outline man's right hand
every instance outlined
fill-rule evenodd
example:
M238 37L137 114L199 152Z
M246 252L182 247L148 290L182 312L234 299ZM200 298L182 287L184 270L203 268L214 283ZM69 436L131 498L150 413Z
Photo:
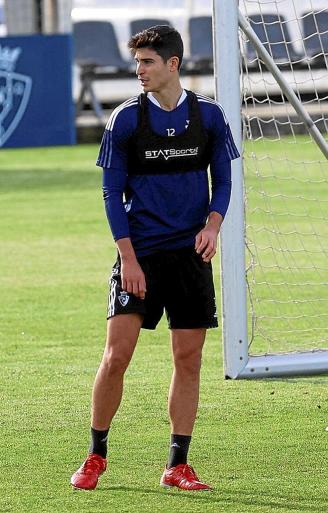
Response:
M133 294L141 299L145 299L146 287L145 275L142 270L140 265L135 257L121 257L121 272L122 288L129 293Z
M124 237L116 241L121 260L121 275L122 287L126 292L131 293L144 300L146 291L146 285L145 276L137 259L133 246L129 237Z

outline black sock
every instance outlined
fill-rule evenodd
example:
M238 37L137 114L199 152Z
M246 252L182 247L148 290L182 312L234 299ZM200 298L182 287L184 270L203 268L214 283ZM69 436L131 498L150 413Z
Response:
M89 451L90 455L92 453L98 454L104 458L106 458L107 452L107 441L108 433L109 429L101 431L95 429L91 427L91 443Z
M171 442L168 462L167 469L173 467L179 464L187 464L187 458L190 442L192 437L188 435L183 435L171 434Z

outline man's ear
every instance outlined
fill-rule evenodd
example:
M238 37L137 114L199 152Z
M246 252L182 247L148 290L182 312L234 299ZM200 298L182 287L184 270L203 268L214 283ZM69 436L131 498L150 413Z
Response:
M174 56L169 59L169 69L171 72L176 71L179 69L179 58L176 56Z

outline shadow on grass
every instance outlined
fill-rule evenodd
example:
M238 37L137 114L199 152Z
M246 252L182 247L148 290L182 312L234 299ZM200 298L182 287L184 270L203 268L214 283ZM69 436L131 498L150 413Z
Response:
M34 170L28 169L16 169L14 173L12 169L2 168L0 176L0 187L2 193L15 192L20 191L24 192L28 191L71 190L89 190L90 187L95 188L100 187L99 183L99 179L94 169L97 166L93 166L91 171L80 171L77 169L73 172L70 170L67 171L59 166L54 162L52 167L46 167Z
M312 503L308 500L304 501L300 499L299 500L291 499L294 503L288 503L288 497L274 497L270 495L263 494L259 497L240 491L234 491L216 490L203 492L197 491L192 492L188 491L184 491L177 489L161 489L145 488L134 486L115 485L102 487L97 490L98 493L111 492L123 492L121 493L131 492L142 495L147 494L152 495L158 498L165 496L171 499L182 501L188 500L197 501L210 504L232 504L250 506L280 508L285 512L292 511L299 512L304 511L308 512L312 511L316 513L328 511L328 502L316 501Z
M255 377L249 380L245 380L245 382L251 383L252 381L258 383L262 383L260 382L271 384L269 383L275 384L279 384L284 383L293 385L302 383L306 385L306 384L317 385L328 385L328 375L319 374L317 375L305 375L285 377L276 378L278 377L258 378ZM234 380L227 380L227 382L232 381Z

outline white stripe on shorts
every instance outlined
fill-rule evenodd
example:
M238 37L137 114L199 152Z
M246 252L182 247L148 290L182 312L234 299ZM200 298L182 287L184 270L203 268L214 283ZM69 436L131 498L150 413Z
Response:
M110 288L109 304L108 313L109 317L113 316L115 312L115 306L116 292L117 282L113 279L111 278L110 284L111 290Z

